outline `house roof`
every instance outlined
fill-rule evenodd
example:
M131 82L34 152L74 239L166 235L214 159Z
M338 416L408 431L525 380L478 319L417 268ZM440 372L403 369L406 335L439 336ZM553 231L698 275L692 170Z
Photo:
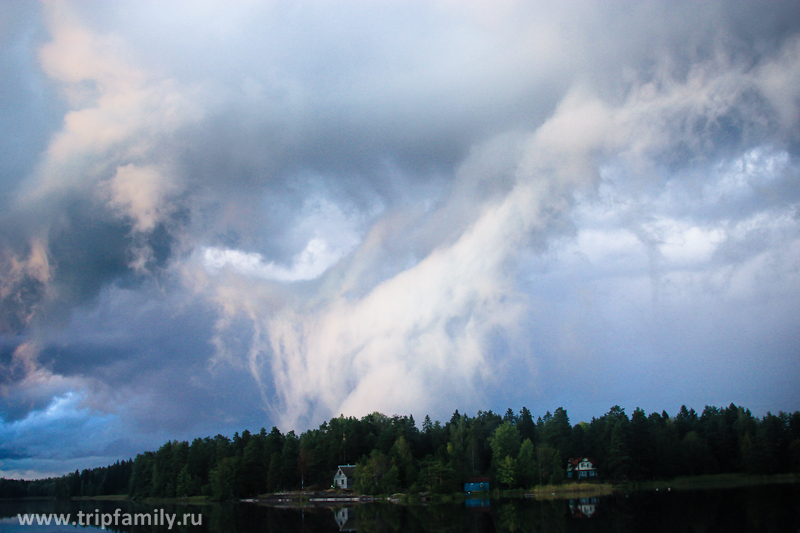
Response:
M488 483L489 481L489 477L472 477L467 480L467 483Z
M587 461L588 461L593 465L591 466L595 466L596 462L594 458L590 457L579 457L577 458L570 458L568 461L572 466L577 468L578 467L580 462Z
M350 478L354 478L355 476L355 465L339 465L338 467L339 471L341 471L343 475ZM337 473L338 475L338 470Z

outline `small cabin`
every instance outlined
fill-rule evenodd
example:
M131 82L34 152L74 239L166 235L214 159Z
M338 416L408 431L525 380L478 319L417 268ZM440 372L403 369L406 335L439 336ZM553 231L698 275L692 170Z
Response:
M334 487L338 489L344 489L348 490L353 489L355 473L355 465L339 465L336 473L334 477Z
M581 458L569 458L566 470L568 480L569 479L576 480L583 480L595 478L597 475L597 470L595 465L595 461L593 458L583 457Z
M464 487L464 492L468 493L472 492L489 491L489 477L473 477L465 482Z

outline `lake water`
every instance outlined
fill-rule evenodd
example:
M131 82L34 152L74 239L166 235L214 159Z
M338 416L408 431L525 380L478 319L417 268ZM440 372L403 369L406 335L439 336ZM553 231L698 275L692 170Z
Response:
M106 528L112 531L139 532L223 532L278 531L445 532L542 531L565 532L641 531L656 532L800 532L800 485L795 484L720 490L639 492L599 498L540 501L532 498L469 500L463 503L430 505L395 505L387 503L375 503L344 507L277 508L244 503L193 505L120 502L0 501L0 532L39 532L55 533L98 530L103 520L112 521ZM82 522L91 524L84 528L68 525L21 525L17 515L26 513L51 514L70 514L70 522L76 522L80 512ZM129 520L137 519L137 525L121 525L127 513Z

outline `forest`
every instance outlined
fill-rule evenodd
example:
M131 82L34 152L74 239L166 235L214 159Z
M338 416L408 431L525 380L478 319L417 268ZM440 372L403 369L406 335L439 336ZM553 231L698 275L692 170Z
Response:
M35 480L0 480L0 497L68 497L118 495L167 498L199 496L225 500L289 490L330 488L338 465L355 464L355 491L362 494L389 494L397 492L451 493L460 491L465 480L474 476L489 476L492 488L526 489L543 484L564 483L568 458L587 457L594 459L600 481L618 482L723 473L770 474L800 471L800 412L754 417L750 410L733 404L724 408L706 406L700 414L683 406L674 417L664 412L647 414L639 407L629 416L617 405L598 418L572 425L563 407L535 418L525 406L516 414L510 407L504 415L482 410L472 417L456 412L443 424L426 416L419 429L412 416L387 416L376 412L360 419L340 416L298 435L293 431L283 434L278 429L236 432L232 438L221 435L185 441L169 441L159 448L111 465L74 472L58 478Z

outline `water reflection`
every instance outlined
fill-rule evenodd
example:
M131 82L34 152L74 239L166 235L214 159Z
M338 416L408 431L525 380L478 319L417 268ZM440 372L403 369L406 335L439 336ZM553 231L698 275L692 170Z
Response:
M583 498L569 499L569 506L572 512L573 518L590 518L595 514L597 505L600 499L596 497L587 497Z
M326 532L348 531L371 532L442 532L549 531L564 532L603 531L649 531L660 532L683 531L800 531L800 485L775 485L764 487L708 491L641 492L598 498L576 498L569 500L538 500L534 498L469 499L456 503L401 505L381 502L343 507L317 506L276 508L249 503L208 504L204 505L159 504L127 501L111 502L0 501L0 530L4 533L60 533L99 530L95 527L20 525L16 514L33 513L112 513L116 511L134 513L174 513L181 516L185 513L198 513L203 524L168 527L164 524L137 526L110 525L107 530L117 532L166 533L225 533L257 531Z
M339 531L357 531L355 510L351 508L341 508L339 509L334 509L334 516L336 523L339 528Z
M466 498L464 502L466 508L472 511L479 512L490 512L490 498Z

